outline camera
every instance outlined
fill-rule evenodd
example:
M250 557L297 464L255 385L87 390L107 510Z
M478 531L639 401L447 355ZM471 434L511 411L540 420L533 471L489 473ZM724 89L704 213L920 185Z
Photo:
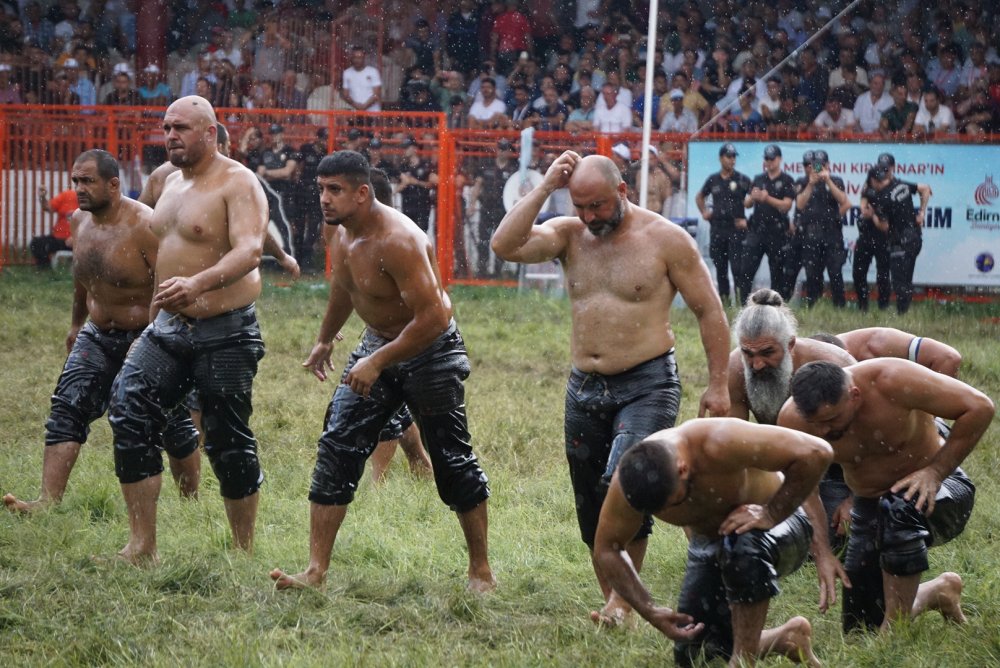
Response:
M818 173L822 171L825 165L821 162L814 162L812 166L814 171Z

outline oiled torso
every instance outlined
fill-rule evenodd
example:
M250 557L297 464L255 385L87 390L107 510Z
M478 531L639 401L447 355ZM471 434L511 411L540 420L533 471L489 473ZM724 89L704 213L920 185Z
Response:
M189 177L181 171L168 176L154 212L152 228L159 240L159 247L156 274L159 282L175 276L192 276L218 263L232 248L230 240L229 198L254 197L249 191L241 192L238 186L246 180L232 181L244 167L218 155L219 162L204 173ZM260 293L261 280L258 268L254 269L229 285L202 293L192 305L182 309L184 315L201 318L213 316L251 304Z
M74 278L86 288L89 317L100 329L138 329L148 324L150 302L152 294L153 274L151 251L155 254L155 240L149 232L150 209L132 200L122 200L119 218L111 223L98 223L90 213L78 210L74 241L73 268Z
M672 524L689 527L695 533L711 537L717 536L722 521L736 508L745 504L765 505L782 484L783 476L779 473L754 469L745 469L738 472L728 472L720 474L693 473L690 483L690 493L687 499L675 506L669 506L656 515L659 519Z
M426 263L424 270L435 275L440 290L440 279L433 256L433 249L423 232L414 224L386 207L378 207L380 213L372 219L377 222L360 234L350 234L342 228L336 228L332 233L331 262L334 282L349 293L354 310L372 331L387 339L394 339L414 317L414 312L405 302L399 286L387 270L387 262L390 256L406 252L408 258L417 257L417 261ZM450 310L449 298L442 290L441 298ZM416 248L418 253L408 252Z
M571 227L571 238L564 257L567 284L572 306L572 355L574 366L585 372L616 374L662 354L674 346L674 338L670 326L669 311L676 290L667 277L668 269L664 251L664 236L657 227L671 224L662 220L637 216L628 221L628 228L619 230L606 237L594 237L581 222Z

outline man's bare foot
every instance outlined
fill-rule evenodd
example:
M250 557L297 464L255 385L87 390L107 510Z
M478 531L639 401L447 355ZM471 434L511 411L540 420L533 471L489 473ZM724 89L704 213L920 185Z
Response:
M476 575L470 573L467 585L467 589L474 593L480 594L492 592L496 589L497 583L495 578L491 571L486 571L486 574Z
M769 653L781 654L796 663L803 663L811 668L818 668L822 665L814 653L812 647L812 630L810 622L804 617L797 616L790 619L784 624L773 631L774 637L769 647L761 647L761 657Z
M158 565L160 562L157 551L149 552L141 551L134 548L130 545L126 545L122 550L117 553L116 557L121 560L134 566L144 568Z
M319 588L325 583L325 576L317 574L308 570L302 573L295 575L290 575L279 569L275 568L270 572L270 576L275 583L275 588L279 590L298 588Z
M30 501L31 502L18 500L13 494L7 494L3 496L3 502L8 511L21 514L30 514L47 506L48 504L42 500Z
M948 621L958 624L965 624L967 620L961 608L961 595L963 588L963 582L961 576L953 572L945 572L932 580L920 586L914 605L914 616L925 610L937 610Z

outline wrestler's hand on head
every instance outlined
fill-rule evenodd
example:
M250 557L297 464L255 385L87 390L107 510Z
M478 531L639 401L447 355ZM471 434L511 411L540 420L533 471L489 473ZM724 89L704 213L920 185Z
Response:
M895 483L891 489L892 493L901 494L908 502L916 499L914 503L917 510L923 512L928 516L932 514L935 506L935 499L943 481L935 470L930 467L923 467Z
M655 607L647 620L656 628L672 640L684 640L691 639L701 633L704 627L703 623L695 623L690 615L676 612L669 608L663 607Z
M327 370L333 371L334 367L331 360L331 355L333 347L332 343L317 342L308 357L302 364L304 368L310 371L321 381L327 380Z
M730 408L730 401L727 387L724 385L720 387L715 387L709 386L700 398L698 417L724 417L728 416Z
M358 360L345 377L343 382L351 388L355 393L365 397L369 395L372 386L378 378L382 370L371 359L371 357L365 357Z
M567 186L571 176L577 165L582 158L579 154L573 151L567 150L554 161L547 171L542 184L553 191Z
M160 283L158 291L153 298L153 304L165 310L173 312L191 305L195 302L202 292L193 277L175 276Z
M755 504L744 504L731 511L721 524L719 530L720 535L737 534L742 534L754 529L768 530L774 527L777 523L771 515L767 507Z

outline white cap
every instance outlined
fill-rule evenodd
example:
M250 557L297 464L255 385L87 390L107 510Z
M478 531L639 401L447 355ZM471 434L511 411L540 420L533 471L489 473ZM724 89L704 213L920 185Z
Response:
M79 68L79 62L73 58L68 58L70 59L65 60L63 64L63 68Z
M11 71L12 69L11 65L10 65L6 63L0 63L0 71Z
M673 88L669 93L669 99L673 100L674 99L684 99L684 91L678 88Z
M160 72L160 68L156 64L151 63L144 68L143 72L156 74Z
M131 76L131 72L129 64L125 62L122 62L115 65L112 72L115 75L124 73Z
M816 17L821 18L828 19L832 17L832 11L828 6L824 5L819 7L816 11Z
M612 152L614 153L624 160L629 160L631 157L631 152L627 145L623 143L619 143L612 147Z
M651 144L647 146L648 151L654 156L658 156L658 149L654 146Z

